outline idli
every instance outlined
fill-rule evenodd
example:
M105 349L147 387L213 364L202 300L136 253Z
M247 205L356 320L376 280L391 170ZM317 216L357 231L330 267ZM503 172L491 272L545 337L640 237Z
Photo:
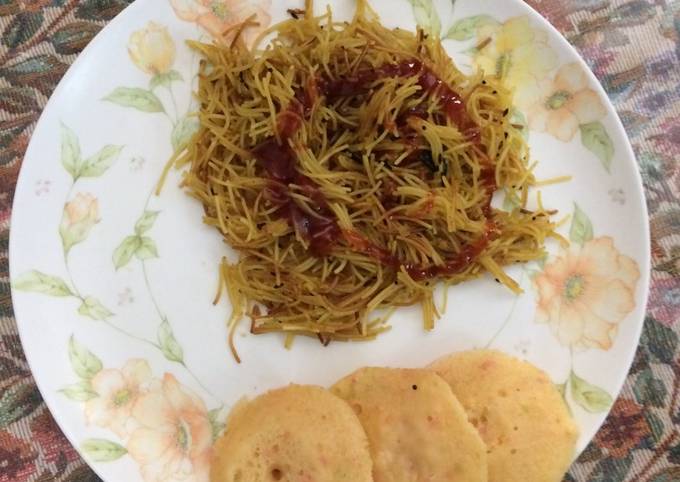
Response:
M375 482L487 482L486 448L476 429L469 422L464 409L454 396L449 386L438 376L429 370L416 369L363 368L341 380L331 388L332 392L345 400L355 411L368 436L374 466L373 473Z
M312 386L291 385L264 394L251 401L243 402L232 411L224 435L216 442L210 478L214 482L372 482L372 466L367 437L355 413L344 401L323 388Z
M573 459L577 437L577 429L568 409L559 392L545 373L533 365L502 353L490 350L473 350L447 356L433 363L430 367L447 382L467 412L470 420L477 428L488 449L489 482L560 482Z

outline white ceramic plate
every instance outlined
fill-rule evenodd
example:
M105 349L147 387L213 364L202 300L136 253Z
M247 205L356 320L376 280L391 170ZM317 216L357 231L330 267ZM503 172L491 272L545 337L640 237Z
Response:
M201 224L202 208L177 188L179 174L174 172L160 198L150 194L172 149L194 130L192 98L198 59L183 42L188 38L210 40L210 34L255 12L263 24L285 18L287 8L302 6L302 0L138 0L107 26L86 49L65 76L46 107L27 151L15 198L10 247L14 305L24 347L43 396L66 435L105 480L206 480L213 433L219 430L230 407L240 398L291 382L327 385L361 365L421 366L450 351L489 346L523 357L546 370L563 391L581 429L580 450L598 430L622 384L636 349L645 311L649 266L647 216L636 163L621 124L597 81L572 49L549 24L520 1L472 0L369 0L387 26L415 29L416 23L444 38L445 46L463 69L503 70L508 83L517 89L517 106L531 127L529 139L539 178L572 175L572 181L542 189L545 204L572 216L561 231L573 241L568 251L551 244L552 256L545 262L510 270L526 291L518 298L487 277L451 289L447 312L430 334L423 331L418 308L400 310L392 320L393 330L373 343L332 344L325 348L313 340L297 340L292 351L285 350L279 336L254 337L243 333L236 338L244 364L236 365L225 343L227 306L210 304L216 288L216 263L228 251L217 232ZM337 17L350 17L355 2L331 1Z

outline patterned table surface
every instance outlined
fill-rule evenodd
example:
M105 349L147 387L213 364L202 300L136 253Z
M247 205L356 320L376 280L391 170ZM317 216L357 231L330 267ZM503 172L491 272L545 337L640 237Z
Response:
M603 428L572 468L566 480L615 482L620 481L680 482L680 92L680 0L526 0L551 21L582 54L609 93L628 131L642 171L651 218L653 263L651 295L642 342L624 388ZM23 354L13 314L8 275L8 243L12 197L25 150L42 108L65 71L95 34L132 0L0 0L0 482L99 480L65 439L42 401ZM249 0L216 0L227 4Z

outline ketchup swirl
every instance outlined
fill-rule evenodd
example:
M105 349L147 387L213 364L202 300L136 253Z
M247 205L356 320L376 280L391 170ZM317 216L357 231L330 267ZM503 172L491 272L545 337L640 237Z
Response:
M252 154L266 173L269 181L266 191L268 200L279 207L278 213L308 242L310 251L316 256L328 256L336 244L342 240L352 249L374 259L383 265L398 270L403 266L414 280L422 280L455 274L461 272L476 260L498 233L493 221L488 221L486 231L478 240L463 247L457 255L445 261L444 265L422 265L403 262L388 251L367 239L355 230L340 230L324 195L312 179L298 172L296 154L289 143L302 126L305 118L309 115L317 99L323 95L330 103L344 98L368 93L372 84L377 80L385 78L417 76L419 85L426 92L437 99L447 118L471 141L480 147L480 130L467 112L464 100L430 69L417 60L410 60L397 64L391 64L336 79L320 78L310 78L304 91L299 91L286 109L277 116L277 131L279 139L269 138L252 149ZM495 188L495 171L491 165L482 171L481 182L489 194L489 201L482 210L487 219L491 216L490 198ZM292 185L310 199L311 212L299 206L291 195ZM407 114L421 117L425 114L416 110Z

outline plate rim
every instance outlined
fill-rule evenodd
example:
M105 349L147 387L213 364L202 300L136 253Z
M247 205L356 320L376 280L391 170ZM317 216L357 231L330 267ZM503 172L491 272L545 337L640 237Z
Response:
M28 322L21 322L14 302L17 291L11 282L16 271L11 253L19 249L17 236L11 228L14 224L20 197L16 194L24 191L28 186L24 179L28 175L23 163L31 150L35 148L33 135L45 120L45 115L53 106L80 66L89 61L90 56L104 40L108 33L119 25L127 23L136 10L147 8L147 4L152 4L153 0L137 0L125 7L101 29L79 54L63 75L50 95L37 121L22 160L22 165L18 174L11 209L8 251L8 270L13 313L21 345L33 379L47 408L64 436L89 467L104 481L111 481L101 471L102 464L90 460L81 448L76 438L76 430L66 423L67 417L63 416L60 405L46 395L48 391L34 369L38 357L26 342L28 338ZM566 50L575 58L587 76L591 86L597 92L614 124L624 140L623 145L616 146L625 150L626 163L630 163L635 181L635 202L639 203L639 207L643 218L642 240L648 249L639 253L640 287L639 303L642 308L642 319L638 322L632 335L633 345L625 356L626 368L614 385L618 388L612 392L614 400L618 399L628 377L639 346L645 323L651 284L651 245L650 220L643 180L631 140L611 99L580 52L567 40L565 36L533 7L522 0L512 0L513 4L528 15L532 23L538 24L541 28L549 32L550 40L559 44L559 50ZM597 427L595 433L599 431L611 413L613 404ZM583 450L575 452L572 464L576 462ZM454 9L453 18L457 18ZM592 443L593 437L587 443Z
M17 314L15 299L17 291L11 282L16 272L11 254L17 243L16 236L11 228L14 223L20 196L16 196L22 186L28 185L22 179L27 176L23 163L34 144L33 135L45 120L46 113L56 101L57 97L70 81L80 64L87 62L90 53L95 50L109 31L114 29L117 25L126 21L133 11L141 7L147 0L135 1L124 8L101 29L77 56L57 84L54 90L50 95L37 121L30 140L22 159L22 164L18 175L11 208L10 227L8 249L8 270L13 313L21 345L32 377L40 394L41 398L61 432L80 457L95 474L105 482L109 482L110 478L104 476L100 468L100 464L90 460L81 448L77 440L75 431L65 423L66 417L62 416L60 406L44 394L49 393L34 368L36 357L25 341L28 336L26 332L28 328L21 323Z

